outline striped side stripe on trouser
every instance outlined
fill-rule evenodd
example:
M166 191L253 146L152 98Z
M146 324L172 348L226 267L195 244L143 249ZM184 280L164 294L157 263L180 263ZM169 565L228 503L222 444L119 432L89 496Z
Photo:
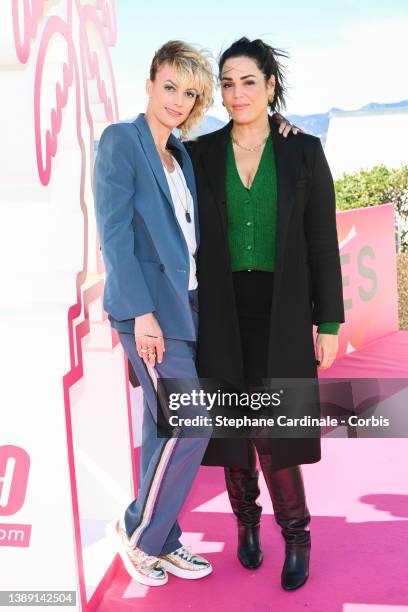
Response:
M137 546L139 541L146 526L148 526L153 514L155 503L159 494L162 481L172 454L176 447L178 442L178 438L171 438L165 442L161 452L159 461L156 467L155 474L150 485L149 492L146 498L140 523L133 532L129 539L132 546ZM154 370L150 365L144 364L149 374L156 392L157 392L157 378Z

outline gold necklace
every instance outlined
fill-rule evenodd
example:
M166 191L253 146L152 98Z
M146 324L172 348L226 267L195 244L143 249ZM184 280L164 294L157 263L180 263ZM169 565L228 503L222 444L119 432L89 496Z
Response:
M257 145L251 148L246 147L239 143L231 132L231 136L233 143L243 150L253 152L258 150L263 146L264 146L269 136L269 132L267 135L260 144Z

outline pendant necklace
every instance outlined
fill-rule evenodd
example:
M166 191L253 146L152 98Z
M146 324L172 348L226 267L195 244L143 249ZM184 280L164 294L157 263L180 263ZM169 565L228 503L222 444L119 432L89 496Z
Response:
M190 206L190 199L187 192L184 179L184 174L182 178L179 171L177 162L174 163L175 168L174 172L178 172L177 173L183 186L184 194L184 202L186 203L186 207L183 202L183 197L181 196L176 183L172 176L173 173L168 172L172 183L179 199L181 203L185 213L185 217L188 223L191 223Z

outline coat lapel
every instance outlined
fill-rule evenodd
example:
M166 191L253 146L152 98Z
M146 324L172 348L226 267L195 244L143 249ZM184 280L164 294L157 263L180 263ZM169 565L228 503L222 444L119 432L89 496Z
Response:
M139 114L135 121L133 123L139 132L143 149L157 181L161 189L174 213L175 211L174 206L166 177L164 172L162 163L149 127L145 119L144 114Z
M227 219L226 196L226 162L227 146L232 126L232 120L227 125L211 135L202 151L200 161L204 167L206 176L218 209L223 230L226 235L227 231Z
M168 143L169 148L176 148L180 153L182 162L181 164L185 180L192 197L193 201L194 219L197 248L199 243L199 223L198 204L196 186L194 172L190 157L187 152L182 142L171 133Z
M293 208L295 196L295 187L301 166L301 147L292 146L296 143L290 141L297 136L289 135L287 139L279 134L277 125L271 116L270 121L271 132L275 155L276 172L277 180L277 214L276 237L276 250L275 271L278 271L282 266L288 227L291 213Z
M175 215L175 210L167 180L164 172L162 163L155 144L149 127L145 119L144 114L140 114L133 123L138 130L141 138L141 144L157 181L162 191L171 207ZM182 167L186 182L193 199L196 241L198 247L199 241L199 222L197 196L194 173L190 158L183 144L171 133L168 142L169 148L177 149L180 153L182 157Z

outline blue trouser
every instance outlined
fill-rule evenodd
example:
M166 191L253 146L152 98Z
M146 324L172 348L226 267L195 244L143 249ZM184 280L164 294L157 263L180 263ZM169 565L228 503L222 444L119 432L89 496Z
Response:
M137 354L134 335L120 332L119 337L143 390L144 402L140 472L138 496L128 507L125 513L125 527L131 543L149 554L157 556L172 552L181 546L180 540L181 530L177 522L179 512L189 492L209 441L210 431L203 438L157 438L157 399L152 379L144 362ZM186 379L198 380L195 364L196 343L165 338L165 351L162 363L155 366L156 377L180 379L180 392L185 392ZM190 302L196 327L198 329L198 313L197 290L189 292ZM195 409L195 413L207 414L205 407Z

